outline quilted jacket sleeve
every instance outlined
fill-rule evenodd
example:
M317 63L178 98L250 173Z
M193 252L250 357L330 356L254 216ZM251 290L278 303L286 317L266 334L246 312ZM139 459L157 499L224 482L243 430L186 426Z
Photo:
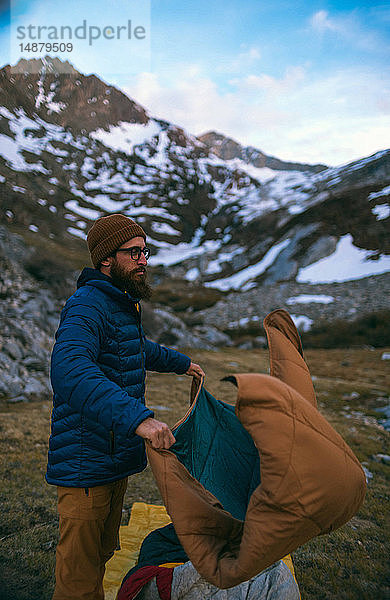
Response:
M167 348L147 339L145 340L146 360L146 369L149 370L161 372L173 372L177 374L184 374L188 369L192 360L185 355L175 350Z
M54 392L62 402L66 402L78 412L123 436L132 435L140 423L147 418L153 416L153 412L146 408L144 404L137 399L130 396L118 385L107 378L97 364L97 360L104 331L105 323L104 308L89 302L88 297L75 299L68 303L63 312L52 355L51 368L51 381Z

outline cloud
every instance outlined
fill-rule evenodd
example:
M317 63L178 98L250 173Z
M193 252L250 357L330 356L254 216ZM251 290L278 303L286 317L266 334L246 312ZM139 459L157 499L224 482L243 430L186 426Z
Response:
M310 24L312 28L320 33L323 33L327 31L332 31L341 33L346 26L342 23L330 18L328 12L324 10L320 10L313 15L310 20Z
M261 54L258 48L253 46L239 53L237 57L233 62L233 64L240 68L243 66L246 67L252 64L257 61L261 58Z
M277 78L264 73L259 75L250 74L241 79L231 79L229 84L238 86L242 89L245 88L248 92L257 91L272 94L279 94L284 93L293 88L301 81L305 78L305 69L301 66L295 66L286 68L285 75L281 78Z
M347 162L373 153L388 146L390 127L390 117L386 111L390 101L390 76L362 68L346 69L316 78L310 77L303 66L290 66L279 79L264 73L239 77L231 80L229 89L221 91L212 79L204 75L196 65L191 65L187 70L177 71L177 76L168 83L155 74L145 73L134 79L132 85L126 88L127 94L148 108L151 114L170 121L183 127L193 134L199 134L209 130L216 130L234 138L244 145L251 145L283 159L324 163L334 165Z
M229 60L224 61L224 63L217 66L216 71L219 73L232 73L239 74L248 71L248 69L253 68L253 65L258 62L261 58L261 53L259 48L255 46L248 47L245 45L241 45L242 51L235 56L234 56Z
M321 36L328 34L332 34L337 37L341 41L367 51L385 51L389 49L388 40L384 38L379 30L368 28L365 23L362 23L357 11L346 13L331 16L327 10L319 10L313 14L309 20L309 30Z

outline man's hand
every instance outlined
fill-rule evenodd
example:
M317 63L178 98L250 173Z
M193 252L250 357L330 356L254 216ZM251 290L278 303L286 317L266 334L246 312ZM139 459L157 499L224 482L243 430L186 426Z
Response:
M149 417L140 424L135 431L136 434L150 442L153 448L158 449L169 449L174 444L176 440L168 426L168 425L153 418Z
M205 376L205 374L201 367L197 364L191 362L190 366L185 374L189 376L192 376L198 379L200 379Z

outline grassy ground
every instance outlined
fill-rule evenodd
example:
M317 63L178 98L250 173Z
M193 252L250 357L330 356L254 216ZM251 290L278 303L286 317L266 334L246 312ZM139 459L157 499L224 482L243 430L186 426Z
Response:
M375 407L388 403L383 398L390 393L390 375L387 361L380 361L381 350L310 350L306 355L315 383L320 409L348 443L371 474L366 500L360 512L346 525L334 533L313 540L295 552L294 561L303 600L378 600L390 598L389 566L389 526L385 518L389 516L390 496L389 489L390 467L373 459L377 453L389 454L389 434L377 425ZM49 433L50 405L48 401L32 404L0 405L0 465L2 518L0 524L0 600L48 600L52 594L57 526L55 489L44 482L47 441ZM206 388L218 398L234 402L236 390L231 384L219 381L221 377L238 372L268 372L268 356L265 350L247 351L230 349L219 352L191 351L192 358L203 366L206 372ZM148 379L148 404L155 407L156 416L172 425L183 415L188 405L190 378L167 375L151 374ZM141 474L131 478L125 500L123 522L127 522L133 500L162 503L149 468Z

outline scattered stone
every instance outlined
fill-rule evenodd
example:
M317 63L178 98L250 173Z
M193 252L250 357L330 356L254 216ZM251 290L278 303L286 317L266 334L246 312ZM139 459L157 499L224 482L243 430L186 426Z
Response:
M5 369L10 370L12 366L12 361L9 356L2 352L0 352L0 366L3 368L7 368Z
M153 339L164 345L180 347L193 347L213 350L221 346L232 346L231 338L213 326L196 326L191 329L177 316L164 309L158 308L154 312L154 324Z
M41 318L43 309L42 303L37 298L33 298L28 301L23 305L22 310L23 315L28 319L33 318Z
M28 402L28 400L25 395L20 395L12 398L8 398L7 401L9 403L15 403L24 402Z
M47 317L46 322L47 330L50 331L55 332L57 329L59 325L60 310L56 316L50 315Z
M41 548L46 551L50 550L55 549L55 544L54 540L49 540L51 541L46 542L41 545Z
M27 367L28 369L32 370L36 370L40 371L45 369L47 367L47 363L40 358L35 356L29 356L23 360L23 365Z
M267 339L263 336L258 336L254 338L253 339L253 347L256 348L267 348L268 342L267 344Z
M213 346L217 347L222 346L232 346L232 341L230 337L224 333L212 326L198 326L193 328L193 332L196 336L200 337L208 342Z
M379 413L385 416L387 418L383 419L380 419L379 422L382 427L387 431L390 431L390 402L388 405L381 407L375 408L374 410ZM387 400L389 399L385 398L381 400Z
M355 400L359 398L360 398L360 394L354 391L349 394L344 394L342 397L343 400Z
M362 468L365 474L366 480L367 485L369 485L370 481L373 477L373 473L369 471L369 469L364 465L367 463L362 463Z
M31 378L25 387L23 391L25 396L26 396L31 400L39 400L43 398L47 393L47 388L38 380L34 378Z
M34 340L29 330L24 327L18 323L13 318L13 321L8 320L8 329L12 331L12 335L21 342L23 346L29 345Z
M387 431L390 431L390 419L381 419L383 420L379 420L379 424Z
M382 407L375 408L375 411L384 415L388 418L390 418L390 404L387 405Z
M11 397L15 397L21 394L23 390L23 384L22 380L18 377L13 377L7 373L3 373L2 382L6 391L6 395Z
M3 345L3 349L9 356L15 360L21 360L23 357L23 352L19 345L17 343L10 340L7 340Z
M245 350L249 350L253 348L253 342L250 340L248 340L238 345L238 348L241 349Z
M8 389L4 381L0 380L0 397L2 397L7 396L8 392Z
M372 458L377 462L381 462L385 464L390 465L390 456L385 454L383 454L379 453L375 455L374 454Z

